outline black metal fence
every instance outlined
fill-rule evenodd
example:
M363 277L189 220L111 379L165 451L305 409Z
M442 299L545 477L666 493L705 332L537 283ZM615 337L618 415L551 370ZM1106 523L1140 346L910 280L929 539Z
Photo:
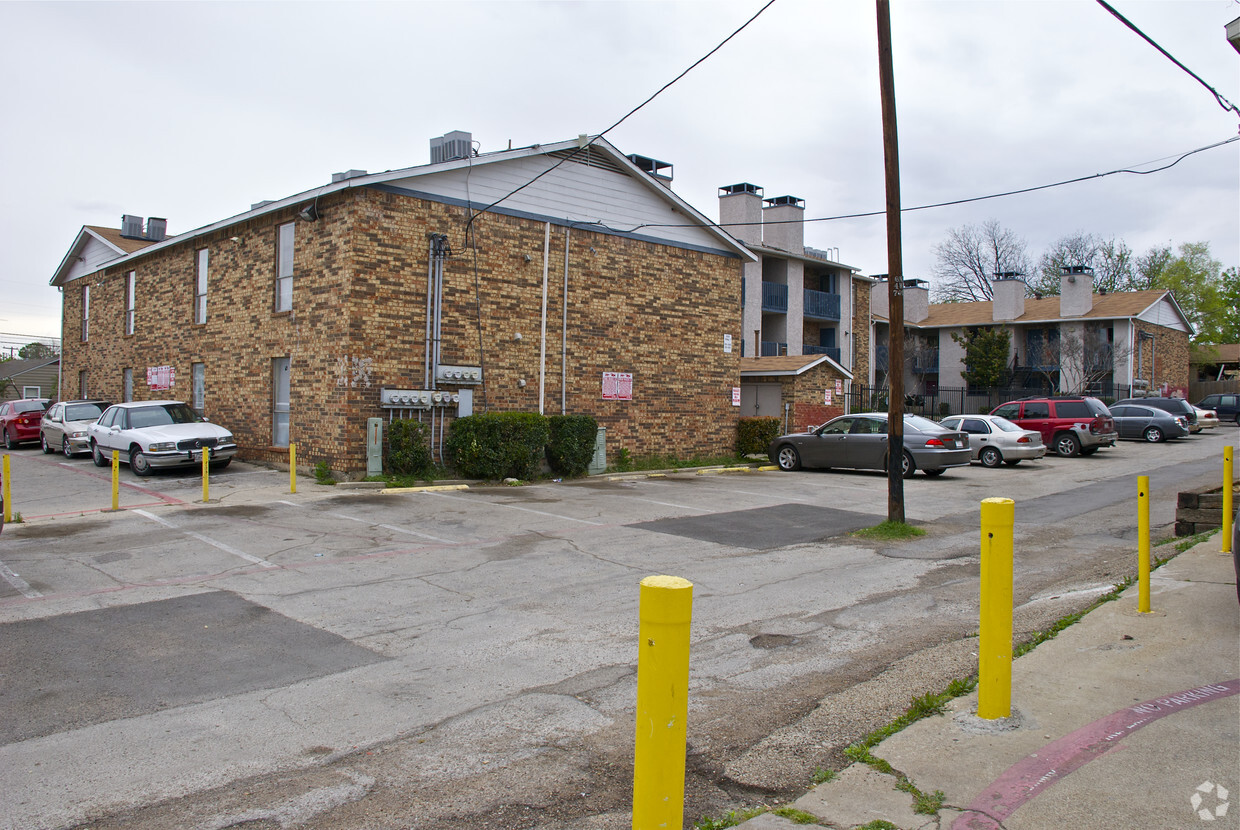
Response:
M932 392L909 393L905 395L905 412L938 419L955 414L972 414L988 412L1005 402L1022 398L1052 393L1048 390L1028 387L974 389L965 388L940 387ZM869 386L854 384L846 396L845 405L849 413L878 411L887 412L890 388L884 386ZM1093 390L1087 390L1086 394L1100 398L1105 404L1130 396L1130 387L1109 385Z

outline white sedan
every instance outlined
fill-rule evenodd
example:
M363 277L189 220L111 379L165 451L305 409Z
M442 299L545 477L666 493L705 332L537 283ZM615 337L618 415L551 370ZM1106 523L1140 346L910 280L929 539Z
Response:
M958 415L944 418L941 423L944 428L968 433L972 458L987 467L996 467L1003 463L1014 467L1023 460L1034 460L1043 458L1047 452L1040 431L1027 430L1001 416L979 414L975 415Z
M228 465L237 449L233 435L227 429L209 422L185 403L176 401L145 401L123 403L110 406L97 421L88 426L90 447L95 465L102 467L110 464L111 451L116 450L138 476L149 476L154 468L201 464L204 451L210 453L209 462L212 468L220 469Z

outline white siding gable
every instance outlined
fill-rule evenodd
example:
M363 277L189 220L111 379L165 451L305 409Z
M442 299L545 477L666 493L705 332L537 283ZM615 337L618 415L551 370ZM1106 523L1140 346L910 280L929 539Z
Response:
M1189 328L1185 323L1175 306L1168 297L1165 296L1137 316L1139 320L1179 331L1188 332Z
M100 270L105 264L124 255L121 251L85 230L81 237L81 244L71 253L68 267L65 272L64 281L71 281Z

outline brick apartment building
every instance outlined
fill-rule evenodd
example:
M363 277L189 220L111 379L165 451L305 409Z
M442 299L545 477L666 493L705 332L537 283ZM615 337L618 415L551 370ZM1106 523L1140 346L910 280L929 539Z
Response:
M324 461L337 471L364 471L367 418L410 417L431 423L437 446L460 413L515 411L593 415L607 429L608 456L625 447L630 453L719 454L734 447L739 362L741 265L755 257L670 190L670 164L623 154L604 140L577 140L476 155L469 134L457 132L432 141L432 164L377 174L355 170L333 175L332 182L186 233L166 237L164 220L126 217L122 229L84 228L50 283L63 290L62 396L185 400L236 434L243 459L287 462L289 442L297 444L299 466Z

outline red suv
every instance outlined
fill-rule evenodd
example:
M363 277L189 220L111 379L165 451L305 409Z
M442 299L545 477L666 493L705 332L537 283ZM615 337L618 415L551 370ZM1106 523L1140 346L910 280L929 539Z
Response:
M38 441L42 416L49 403L49 399L19 399L0 403L0 429L6 450L14 450L18 444L23 442Z
M1102 402L1092 397L1066 396L1062 397L1033 397L1005 403L995 408L990 414L1003 417L1026 429L1040 431L1046 446L1062 457L1092 454L1102 447L1114 445L1118 437L1115 425L1110 412Z

